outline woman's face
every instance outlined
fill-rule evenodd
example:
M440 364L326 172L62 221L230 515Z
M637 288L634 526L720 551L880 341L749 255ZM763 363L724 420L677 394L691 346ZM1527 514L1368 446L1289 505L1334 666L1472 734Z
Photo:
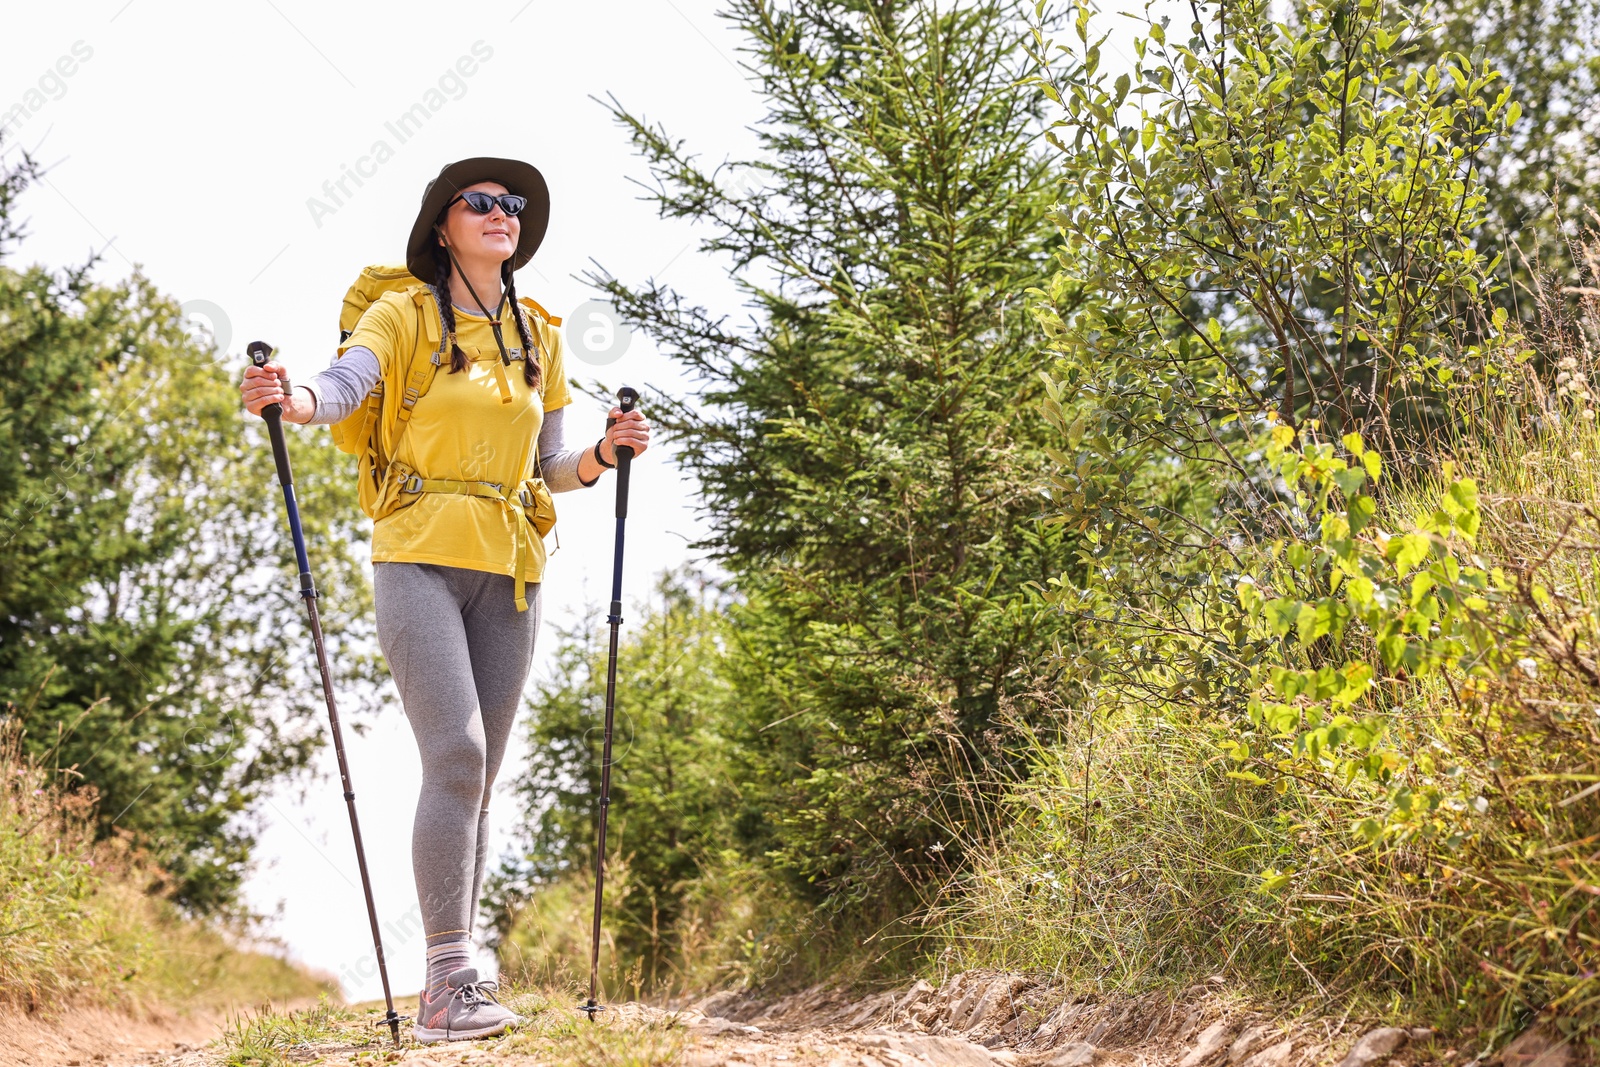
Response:
M487 214L478 214L464 201L459 200L449 207L439 228L445 244L463 264L492 264L496 268L515 253L520 233L520 221L516 216L507 216L496 201ZM480 182L463 187L460 192L482 191L498 197L508 192L507 187L495 182Z

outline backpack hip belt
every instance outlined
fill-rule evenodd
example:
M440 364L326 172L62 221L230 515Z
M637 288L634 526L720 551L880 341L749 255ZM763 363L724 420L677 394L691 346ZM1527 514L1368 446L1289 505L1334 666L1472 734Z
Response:
M516 608L519 612L527 611L525 568L526 557L533 549L533 536L541 538L553 527L555 520L553 501L544 480L539 477L530 478L508 488L499 483L450 479L428 479L412 473L402 481L399 487L400 493L411 494L436 493L469 496L497 501L515 526L514 593Z

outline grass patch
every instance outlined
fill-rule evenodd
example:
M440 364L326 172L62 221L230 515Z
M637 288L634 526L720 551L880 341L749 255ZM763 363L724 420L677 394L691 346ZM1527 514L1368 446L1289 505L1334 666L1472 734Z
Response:
M599 970L601 997L639 1000L727 990L760 991L763 996L777 997L825 980L849 987L899 983L918 963L920 924L905 919L905 908L861 904L854 911L818 907L799 899L757 865L729 852L707 858L693 877L676 888L682 899L679 914L671 926L638 924L623 903L633 893L645 895L624 855L607 865ZM587 989L590 964L593 887L592 872L585 867L540 887L503 913L504 927L494 946L502 978L520 987Z
M364 1020L360 1012L333 1004L325 995L314 1008L285 1012L266 1007L232 1017L219 1041L225 1053L221 1062L226 1067L277 1067L294 1062L296 1053L316 1052L330 1044L374 1046L384 1039L375 1032L368 1034L358 1024Z
M573 1008L579 1000L576 990L564 990L554 996L548 991L509 998L510 1005L529 1021L506 1042L507 1051L537 1058L540 1063L567 1067L652 1067L676 1063L681 1057L687 1038L684 1028L673 1021L671 1016L651 1011L640 1011L633 1005L601 1014L594 1023Z

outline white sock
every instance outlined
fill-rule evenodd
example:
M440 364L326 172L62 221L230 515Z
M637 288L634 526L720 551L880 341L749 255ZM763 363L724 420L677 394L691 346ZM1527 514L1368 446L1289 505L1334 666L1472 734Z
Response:
M441 940L437 943L430 944L427 949L426 992L429 999L435 999L447 989L446 979L452 973L471 964L471 942L466 940Z

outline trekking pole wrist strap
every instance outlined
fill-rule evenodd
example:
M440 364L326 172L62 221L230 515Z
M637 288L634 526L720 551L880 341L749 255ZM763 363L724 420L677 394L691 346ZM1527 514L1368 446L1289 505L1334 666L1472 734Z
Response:
M604 437L595 444L593 452L594 456L601 466L607 469L615 469L616 464L608 462L604 459L600 449L601 444L604 442Z

